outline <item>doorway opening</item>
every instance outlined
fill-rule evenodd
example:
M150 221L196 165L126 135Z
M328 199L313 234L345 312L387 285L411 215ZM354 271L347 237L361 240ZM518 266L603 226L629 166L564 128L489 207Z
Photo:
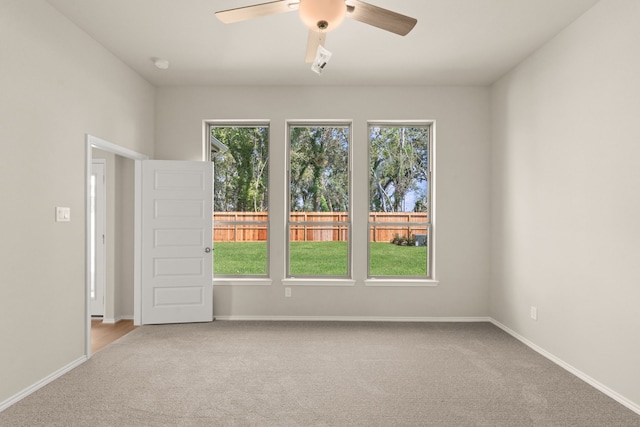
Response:
M147 160L147 156L87 134L86 140L86 221L85 332L85 352L88 357L99 348L92 348L92 335L107 335L106 344L130 331L139 321L140 314L137 290L139 282L139 260L140 236L138 220L139 164L141 160ZM103 220L104 228L100 230L100 203L98 170L94 174L94 163L103 165L105 178L104 183ZM101 327L92 334L92 322ZM101 263L103 268L104 286L101 287ZM98 339L104 347L105 337ZM102 290L103 301L99 295Z

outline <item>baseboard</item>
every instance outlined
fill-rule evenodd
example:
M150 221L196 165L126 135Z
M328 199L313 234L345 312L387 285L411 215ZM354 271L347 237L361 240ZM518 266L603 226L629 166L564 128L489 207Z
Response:
M0 412L1 412L21 400L48 384L70 371L81 364L88 360L86 356L83 356L63 367L15 395L0 403Z
M490 317L399 317L377 316L250 316L236 315L224 316L216 315L215 320L232 321L337 321L370 322L490 322Z
M588 375L557 357L522 336L511 329L490 317L490 322L530 348L556 364L574 375L616 401L636 413L640 415L640 405L634 403Z
M103 323L108 324L113 324L117 323L122 320L133 320L135 316L131 315L122 315L115 318L103 318Z

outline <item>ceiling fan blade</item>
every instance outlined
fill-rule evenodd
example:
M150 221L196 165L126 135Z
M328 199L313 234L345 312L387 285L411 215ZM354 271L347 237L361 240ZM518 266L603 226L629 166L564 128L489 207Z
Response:
M347 0L347 17L394 33L403 36L409 33L417 23L416 19L385 9L375 6L359 0Z
M308 40L306 54L305 62L310 63L314 62L317 52L318 46L324 46L326 37L326 33L317 31L309 30Z
M224 23L233 23L260 17L278 14L298 10L299 0L281 0L271 2L221 11L215 12L215 16Z

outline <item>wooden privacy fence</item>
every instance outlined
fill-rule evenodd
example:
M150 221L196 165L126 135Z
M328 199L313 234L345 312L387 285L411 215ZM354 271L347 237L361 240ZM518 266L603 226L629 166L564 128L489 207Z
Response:
M267 240L267 230L268 212L213 212L213 242L259 242ZM255 222L261 222L265 224L258 224ZM232 224L227 223L232 221Z
M213 212L213 219L214 223L213 236L214 242L262 242L267 240L267 230L268 212ZM348 222L348 213L342 212L293 212L290 219L293 224L300 221L301 225L291 224L290 241L346 241L348 236L348 228L344 225L329 224L325 225L316 223L327 222L331 223L342 222ZM369 237L371 242L390 242L396 234L405 237L427 234L427 228L425 224L428 220L427 213L369 213L370 225Z
M306 224L296 225L292 224L290 228L290 241L348 241L348 227L344 225L326 224L328 225L310 224ZM348 213L344 212L292 212L290 215L290 222L293 223L297 222L306 223L333 222L339 222L348 223L349 219Z
M403 212L394 213L380 212L381 213L370 212L369 217L369 221L371 225L369 232L369 238L371 242L390 242L396 234L402 237L409 237L417 235L427 235L427 227L424 223L428 223L428 218L427 213ZM385 223L395 223L393 224L383 224ZM406 223L401 225L396 223ZM421 224L412 224L413 223L423 223Z

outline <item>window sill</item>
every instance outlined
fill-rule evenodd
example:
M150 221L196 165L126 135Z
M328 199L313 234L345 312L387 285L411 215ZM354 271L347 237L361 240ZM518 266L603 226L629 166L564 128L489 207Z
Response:
M268 278L239 278L228 277L226 278L213 278L213 286L268 286L272 284L272 280Z
M376 287L434 287L438 286L439 282L438 280L428 279L402 279L384 278L382 279L369 279L365 280L365 286Z
M347 287L355 285L355 280L349 279L333 279L311 278L288 278L282 280L283 285L290 286L315 286L338 287Z

